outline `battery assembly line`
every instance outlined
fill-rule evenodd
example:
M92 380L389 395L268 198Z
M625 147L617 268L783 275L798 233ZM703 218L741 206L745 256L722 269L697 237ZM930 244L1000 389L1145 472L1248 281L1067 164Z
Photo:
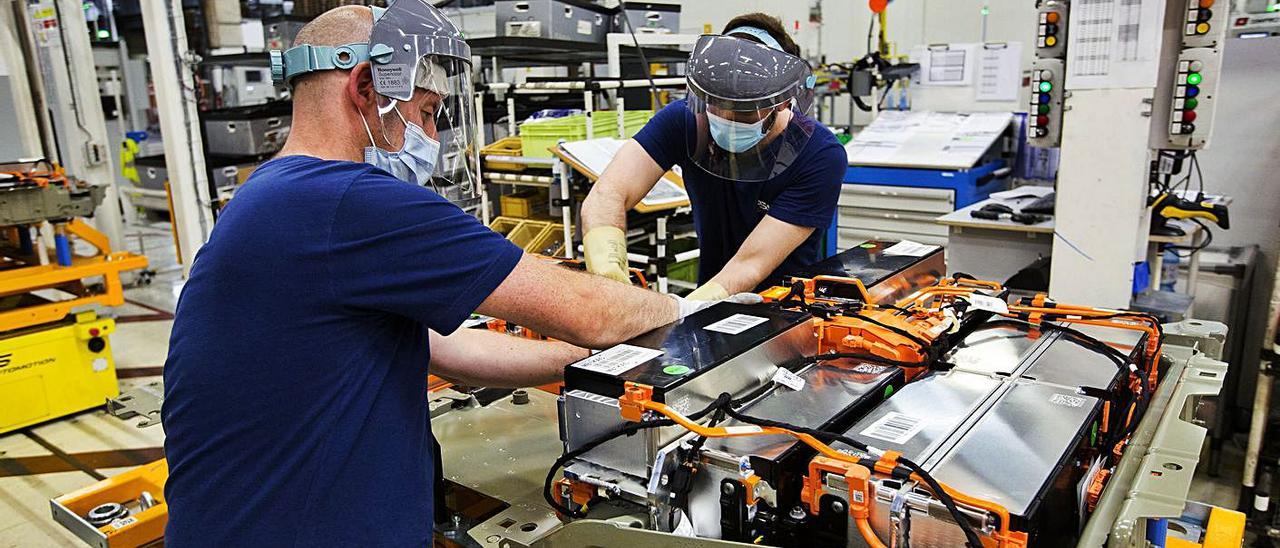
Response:
M802 0L662 0L8 0L0 18L0 503L0 546L422 546L479 548L642 547L1265 547L1280 539L1280 517L1271 501L1280 457L1271 394L1280 312L1280 195L1272 187L1280 158L1280 113L1269 93L1280 73L1280 5L1273 0Z

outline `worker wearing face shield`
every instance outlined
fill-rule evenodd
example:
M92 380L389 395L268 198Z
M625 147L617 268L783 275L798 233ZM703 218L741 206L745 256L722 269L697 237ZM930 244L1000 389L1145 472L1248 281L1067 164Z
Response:
M637 204L668 169L679 164L693 208L694 225L700 243L699 286L687 298L712 299L777 283L782 273L819 261L821 233L832 221L847 160L845 152L831 132L807 114L813 102L814 79L807 63L798 56L798 49L775 18L762 14L750 14L730 20L723 35L705 35L696 43L688 64L688 98L668 104L631 140L625 143L589 194L582 207L585 257L590 272L621 280L626 270L626 211Z
M474 205L477 187L470 51L457 29L425 0L393 0L385 10L350 5L324 13L301 30L292 49L273 53L273 73L293 89L292 131L280 155L259 167L224 209L207 244L199 250L179 301L164 369L166 450L170 474L165 491L169 510L167 546L423 546L431 544L434 466L427 391L428 373L468 386L519 387L558 381L565 365L589 355L585 347L604 348L674 321L698 307L689 302L566 269L527 255L458 206ZM461 327L473 311L510 321L564 342L543 342Z

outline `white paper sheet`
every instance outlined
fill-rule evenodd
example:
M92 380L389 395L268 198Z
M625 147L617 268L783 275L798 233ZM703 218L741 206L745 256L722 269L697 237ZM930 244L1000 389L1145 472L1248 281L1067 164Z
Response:
M596 139L563 143L561 147L572 157L588 170L597 176L603 173L624 142L613 138ZM688 193L668 176L664 176L640 202L647 206L653 206L681 202L688 200Z
M919 84L926 86L967 86L972 84L978 44L939 44L914 47L910 53L911 61L920 63L921 67L916 79Z
M1021 83L1021 55L1022 45L1019 41L999 44L983 44L978 50L975 98L979 101L1016 101Z
M1068 73L1065 88L1070 89L1134 88L1155 86L1157 77L1159 45L1161 37L1163 0L1078 0L1072 4L1068 33Z
M958 113L919 111L883 111L873 122L856 135L846 147L849 164L856 166L882 166L945 169L964 169L973 167L982 156L1007 128L1013 116L1008 112Z

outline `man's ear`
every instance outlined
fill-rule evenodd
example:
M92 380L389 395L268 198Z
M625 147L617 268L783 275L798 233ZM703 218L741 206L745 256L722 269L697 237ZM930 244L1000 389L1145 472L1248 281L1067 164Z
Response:
M377 106L376 91L373 84L370 62L366 61L358 64L349 71L345 92L348 98L358 109L362 116L367 112L376 112Z

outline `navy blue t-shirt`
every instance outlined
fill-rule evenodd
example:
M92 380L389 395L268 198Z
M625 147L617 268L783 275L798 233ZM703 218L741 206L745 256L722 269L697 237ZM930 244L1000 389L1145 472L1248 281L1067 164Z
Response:
M398 180L366 164L293 156L273 160L258 168L224 210L207 244L199 251L178 303L164 374L166 400L162 412L170 477L165 488L169 511L166 546L424 546L431 543L433 462L426 390L429 356L428 329L449 334L507 277L523 252L431 190Z
M699 283L706 283L723 268L766 214L782 222L816 229L805 242L795 249L760 286L767 286L778 281L779 275L816 262L820 259L821 237L833 219L844 174L848 166L846 152L829 130L814 120L805 118L815 126L811 137L793 163L773 179L762 182L736 182L710 174L691 160L689 143L696 142L696 120L683 99L665 106L634 138L664 170L679 164L693 208L694 223L700 246Z

